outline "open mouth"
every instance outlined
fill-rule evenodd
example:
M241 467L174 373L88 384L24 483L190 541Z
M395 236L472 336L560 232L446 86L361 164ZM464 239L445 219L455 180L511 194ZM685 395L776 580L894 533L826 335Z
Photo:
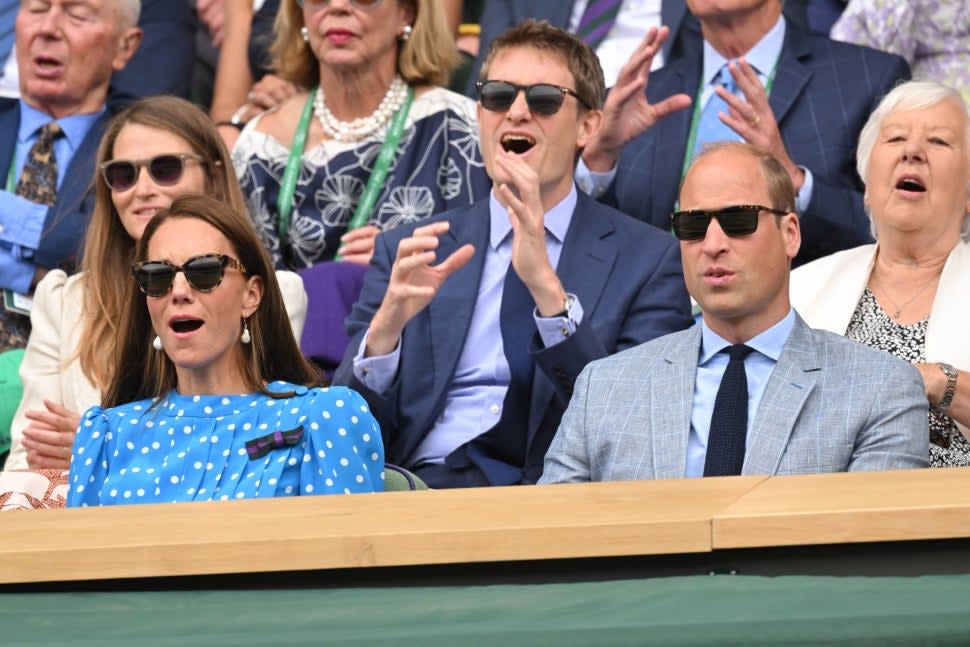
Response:
M517 135L509 134L501 138L501 145L505 151L515 154L520 155L525 153L535 145L535 139L524 135Z
M910 192L925 192L926 190L925 186L919 181L913 178L903 178L897 183L896 188L902 190Z
M195 319L181 319L170 322L170 326L175 333L186 333L193 332L199 329L205 323L201 320Z

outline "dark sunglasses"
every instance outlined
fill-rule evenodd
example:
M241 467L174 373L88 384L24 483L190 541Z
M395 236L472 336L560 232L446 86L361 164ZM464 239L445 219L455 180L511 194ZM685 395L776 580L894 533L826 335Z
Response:
M144 261L133 264L130 269L142 292L149 296L158 297L165 295L172 287L176 274L181 271L190 285L199 292L210 292L221 284L226 268L236 269L245 274L245 267L238 261L226 255L212 254L205 254L188 259L182 266L176 266L166 261Z
M320 10L330 4L330 0L296 0L298 6L302 9L307 9L312 12ZM381 0L350 0L350 4L355 8L368 9L380 4Z
M184 172L185 162L190 161L203 162L202 158L194 154L181 153L157 155L151 158L138 160L112 160L101 164L100 168L105 181L108 186L112 191L121 192L128 190L136 184L141 168L145 167L154 183L160 186L170 186L178 183Z
M590 109L589 105L571 89L551 84L541 83L526 86L505 81L493 80L476 82L478 96L482 107L490 111L500 112L508 110L514 102L520 90L524 91L528 107L532 113L546 116L554 114L561 108L566 94L575 97L578 102L586 108Z
M671 213L669 217L675 237L682 241L701 240L705 238L709 226L712 219L716 219L721 229L727 236L734 237L746 236L754 233L758 227L760 211L765 211L780 216L785 215L789 212L756 205L735 205L716 210L688 210Z

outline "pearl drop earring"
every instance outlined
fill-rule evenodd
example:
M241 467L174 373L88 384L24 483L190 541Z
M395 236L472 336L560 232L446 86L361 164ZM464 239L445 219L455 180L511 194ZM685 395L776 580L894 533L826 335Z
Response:
M410 39L413 29L411 25L404 25L402 29L402 33L400 39L403 43Z
M305 26L300 29L300 34L302 38L305 42L309 42L309 32L308 28Z
M160 337L161 336L155 336L155 337L152 344L153 348L157 351L162 351L163 347L162 341Z
M243 323L243 330L241 336L241 342L244 344L249 344L251 341L251 336L248 327L248 323L244 318Z

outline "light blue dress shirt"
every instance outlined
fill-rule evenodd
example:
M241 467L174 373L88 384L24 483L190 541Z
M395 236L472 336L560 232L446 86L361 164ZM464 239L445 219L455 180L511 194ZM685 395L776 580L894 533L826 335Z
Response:
M471 322L449 389L443 410L428 434L416 450L414 463L440 463L457 447L489 430L499 421L510 377L510 370L504 353L499 320L505 277L511 262L513 232L507 211L501 206L492 192L490 199L490 238ZM354 360L354 374L365 386L378 393L386 393L396 375L400 361L400 345L389 355L363 358L367 339L365 334ZM576 206L577 196L575 185L566 197L545 214L546 247L553 268L558 266L564 240ZM571 303L566 317L543 318L533 313L541 340L547 348L562 342L576 330L583 317L583 311L578 299L570 293Z
M757 72L762 85L766 85L780 57L784 42L786 27L784 18L780 16L776 23L768 33L752 47L745 57ZM698 99L700 103L701 112L714 94L718 73L729 61L719 54L708 42L703 42L703 65L702 78L707 81ZM604 193L615 178L616 168L601 173L591 172L581 159L576 170L576 181L580 188L593 197L598 197ZM796 197L795 210L803 213L808 207L811 199L813 186L813 176L808 169L801 167L805 174L804 182ZM653 127L664 127L661 122Z
M49 207L37 204L16 195L13 190L7 190L9 178L4 177L4 190L0 191L0 287L24 294L28 293L35 271L35 266L32 261L34 253L39 244ZM104 111L95 113L68 116L57 120L65 135L55 140L54 151L58 166L57 182L60 186L75 152L90 129ZM20 121L14 155L12 175L14 190L30 149L37 140L39 129L52 120L49 114L34 109L20 100Z
M703 477L711 421L717 392L729 359L727 355L719 352L732 344L711 330L702 320L702 338L691 411L691 426L687 443L686 477ZM795 311L791 308L787 315L778 323L745 343L754 350L744 362L748 388L748 407L747 436L749 440L755 417L768 381L776 365L795 323Z

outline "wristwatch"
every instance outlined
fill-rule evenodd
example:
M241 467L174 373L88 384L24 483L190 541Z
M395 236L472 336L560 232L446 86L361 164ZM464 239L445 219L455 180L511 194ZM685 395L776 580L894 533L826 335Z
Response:
M951 405L954 396L958 374L957 370L951 365L943 362L937 362L937 364L947 377L947 381L944 395L938 404L932 406L933 410L939 413L945 413Z

